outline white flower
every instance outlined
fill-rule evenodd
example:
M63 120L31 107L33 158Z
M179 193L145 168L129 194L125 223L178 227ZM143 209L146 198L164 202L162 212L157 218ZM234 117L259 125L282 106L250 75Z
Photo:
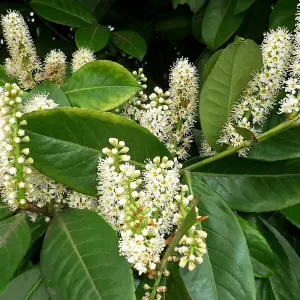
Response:
M88 48L81 47L83 48L80 48L72 54L72 70L73 74L75 72L81 67L86 64L95 60L96 60L96 58L93 52Z
M28 101L24 107L24 112L27 113L39 110L43 110L56 108L58 105L51 99L49 99L47 94L45 93L37 93Z
M66 70L66 57L65 55L62 51L58 50L51 50L47 55L45 59L44 72L44 80L47 80L55 83L56 85L61 86Z
M3 16L1 22L2 24L4 37L7 43L7 44L11 58L7 59L5 65L6 70L8 74L15 78L19 80L22 87L27 88L31 88L36 85L35 78L37 82L41 80L39 73L41 69L39 57L38 59L37 55L36 50L29 32L28 26L26 24L22 16L19 12L15 11L9 11L7 15Z
M95 208L97 199L93 198L92 196L88 196L74 191L69 191L67 195L66 202L67 205L72 208L83 209L93 210Z

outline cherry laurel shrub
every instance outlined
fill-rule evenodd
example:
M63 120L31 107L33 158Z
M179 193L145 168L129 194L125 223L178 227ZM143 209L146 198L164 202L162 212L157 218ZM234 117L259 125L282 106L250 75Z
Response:
M2 31L9 53L1 72L0 107L0 271L0 299L116 300L193 299L207 299L264 300L267 292L271 299L299 299L300 283L300 260L297 253L268 217L268 212L280 211L298 227L300 223L299 153L300 97L300 12L296 13L296 28L294 32L280 27L266 32L260 47L254 41L241 39L218 51L208 60L200 89L197 68L188 58L180 57L170 66L168 91L156 86L150 94L143 68L129 71L118 63L99 59L91 48L81 47L73 53L70 63L62 50L53 49L41 60L23 16L18 11L8 11L1 19ZM198 153L193 152L194 140L198 146ZM201 132L196 126L200 116Z

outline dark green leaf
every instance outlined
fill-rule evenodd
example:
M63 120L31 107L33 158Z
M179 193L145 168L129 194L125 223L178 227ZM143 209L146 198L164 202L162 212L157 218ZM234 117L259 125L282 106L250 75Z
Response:
M204 79L203 75L205 66L214 53L214 52L208 49L205 49L199 56L196 61L195 63L196 65L198 76L198 80L199 88L202 88L205 79Z
M23 273L11 281L3 292L0 296L0 300L48 300L49 298L48 294L43 283L39 266L36 266Z
M235 7L235 1L229 0L211 0L208 5L205 11L202 24L202 36L205 43L209 48L213 49L217 49L225 42L231 37L238 28L242 22L245 14L234 15Z
M135 300L135 296L133 276L131 269L125 258L119 255L118 242L118 238L116 233L102 217L91 211L90 210L66 210L56 215L51 222L45 238L41 254L41 271L45 285L50 295L51 299L64 300L74 299L107 300Z
M208 253L204 255L204 262L191 272L184 269L182 270L183 278L193 299L198 300L239 300L244 299L251 300L255 300L255 288L251 261L246 241L242 230L235 216L220 196L216 193L207 185L197 178L197 175L186 172L187 181L193 195L200 198L198 202L199 215L210 217L202 223L203 229L207 232L208 236L206 240Z
M86 47L90 48L93 52L97 52L104 48L106 45L109 39L110 34L110 30L105 26L103 26L99 24L95 24L87 27L82 27L77 30L75 35L75 39L77 47Z
M256 0L237 0L236 2L234 14L236 15L241 13L242 12L243 12L249 8L255 1Z
M173 0L173 8L176 9L178 5L186 4L189 5L190 9L195 13L200 10L200 8L204 5L205 1L206 0Z
M1 201L1 198L0 200L0 221L10 216L14 213L12 210L10 210L9 206L5 203Z
M172 41L175 40L179 40L187 37L191 32L191 20L189 16L171 16L163 20L158 21L155 26L155 31L156 29L157 34L164 38Z
M281 211L286 218L295 225L299 228L300 228L300 204L286 208Z
M28 226L23 215L16 215L11 217L0 222L0 275L0 291L6 286L13 277L15 272L22 260L30 245L31 240L29 227Z
M200 180L202 180L219 194L225 200L229 207L235 210L249 212L254 212L273 211L282 209L300 203L300 159L291 161L272 163L253 161L242 159L233 156L204 166L198 169L195 176Z
M96 21L93 15L83 6L79 2L72 0L32 0L30 3L36 12L44 18L50 21L60 24L71 26L78 27L90 24L97 22Z
M228 120L232 104L238 100L244 88L252 77L253 72L261 68L262 64L261 52L259 47L252 40L247 40L244 42L236 42L231 44L225 49L224 49L211 71L203 86L200 98L200 120L203 133L211 147L218 151L222 147L216 143L220 136L220 132L221 130Z
M250 139L254 138L254 133L250 130L249 129L240 127L233 125L233 126L238 134L240 134L243 138L247 140L252 140Z
M273 29L280 26L282 27L286 27L291 30L294 30L295 26L295 21L296 9L298 1L299 0L279 0L274 7L271 14L269 22L269 28Z
M276 299L272 290L272 287L269 279L256 279L256 290L257 300L276 300Z
M211 72L213 68L217 62L219 58L223 51L223 49L219 49L221 50L216 51L210 58L205 65L203 72L203 81L207 81L206 80Z
M147 45L145 41L142 37L141 35L133 31L124 30L120 31L112 32L111 36L111 40L113 44L122 50L126 53L142 61L146 53L147 49Z
M68 98L73 107L78 107L106 111L114 109L128 100L136 94L141 88L137 81L130 72L120 65L114 62L103 60L105 61L96 61L86 64L77 71L67 80L63 86L63 90Z
M48 94L49 99L51 99L56 103L57 103L59 107L69 107L70 105L68 99L62 90L57 86L53 83L46 81L45 81L40 84L32 89L26 98L28 100L36 94L40 93L44 93Z
M264 224L267 228L264 234L275 255L275 271L274 275L269 278L274 295L274 299L279 299L298 300L300 293L300 259L296 252L280 233L271 225L267 222L265 220L261 219Z
M245 220L237 215L237 218L245 235L250 254L251 258L255 277L264 278L268 277L272 275L275 267L274 255L270 247L265 239L262 234Z
M25 116L28 123L26 128L31 140L29 144L36 168L50 177L65 184L71 188L84 194L97 195L97 166L99 157L101 157L102 149L108 145L108 139L114 137L125 141L130 150L132 163L142 163L148 158L153 158L158 155L163 156L170 156L169 152L161 142L146 129L123 117L114 114L82 109L70 108L58 108L53 110L34 112Z
M293 159L300 158L300 127L289 129L284 130L272 135L253 145L247 157L253 159L264 161L270 161L288 160Z
M196 13L195 13L192 19L192 32L194 36L200 43L204 43L203 40L201 30L201 24L203 19L204 11L205 11L204 8L203 8Z

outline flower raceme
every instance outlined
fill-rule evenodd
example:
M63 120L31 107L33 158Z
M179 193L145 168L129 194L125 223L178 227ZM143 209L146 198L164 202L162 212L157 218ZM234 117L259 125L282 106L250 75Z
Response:
M180 177L179 173L181 165L176 159L170 160L166 157L156 157L145 162L145 167L142 172L130 163L129 149L124 142L110 137L109 142L112 148L105 148L101 151L108 157L99 159L98 172L99 213L120 233L119 249L121 255L125 256L135 269L141 274L155 269L160 260L160 255L166 244L166 236L170 234L175 227L180 225L190 208L193 199L193 195L188 195L188 186L180 184ZM190 243L182 241L186 246L179 247L177 251L185 257L188 252L187 263L180 263L183 267L189 262L189 269L194 269L194 263L200 263L201 259L196 257L194 253L200 257L205 253L204 232L201 236L201 244L195 227L192 231L188 232L186 238Z
M186 159L188 156L188 151L192 142L192 128L196 121L197 107L197 96L198 92L197 73L196 68L185 58L180 58L175 62L170 71L169 85L170 91L163 91L160 87L155 87L154 92L149 97L142 92L140 92L127 103L124 106L124 111L123 115L128 118L138 122L161 140L168 147L169 151L180 159ZM143 73L142 69L137 72L133 72L140 84L145 88L143 83L147 80Z
M292 36L286 29L279 28L266 34L261 47L263 60L263 67L259 73L255 74L245 89L243 94L237 104L233 105L228 123L222 129L220 138L218 142L225 145L235 147L241 145L246 139L238 132L237 128L242 128L251 131L254 135L258 133L257 127L262 125L269 113L276 103L276 97L281 87L288 70ZM246 156L248 148L239 152L241 156Z

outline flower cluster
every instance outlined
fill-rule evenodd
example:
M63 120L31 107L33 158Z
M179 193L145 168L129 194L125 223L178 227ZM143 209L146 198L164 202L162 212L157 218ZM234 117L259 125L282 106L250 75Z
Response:
M49 99L47 94L45 93L38 93L34 95L33 96L29 101L28 101L24 107L24 113L27 113L40 110L44 110L56 108L58 105L51 99Z
M148 97L143 91L139 91L136 95L127 102L124 104L123 111L122 115L127 118L137 122L140 122L142 113L143 113L143 104L147 102L148 98ZM142 89L146 89L147 87L146 83L148 78L144 75L142 67L137 70L139 71L133 71L132 73L135 78L140 85Z
M20 83L23 88L31 88L37 84L35 83L41 81L41 66L40 61L37 55L36 50L30 35L28 27L20 13L15 11L11 11L2 18L2 22L3 32L9 51L11 58L6 59L5 66L7 74L19 80Z
M73 74L75 72L81 67L86 64L95 60L96 60L96 58L93 52L88 48L81 47L83 48L80 48L72 54L72 70Z
M196 121L198 82L196 69L185 57L177 60L173 67L171 68L169 84L170 84L170 91L164 92L160 87L155 87L154 92L148 97L141 91L124 106L124 111L123 115L130 119L134 120L138 122L165 143L172 154L176 155L180 159L184 159L188 157L188 151L192 142L192 128ZM139 73L133 72L144 89L143 83L147 80L142 73L143 69L139 69Z
M130 163L129 149L124 142L114 138L110 138L109 142L113 148L105 148L101 151L108 157L104 158L100 158L98 166L98 174L99 212L119 233L121 237L119 244L120 254L126 257L127 259L140 274L144 273L148 270L155 270L157 264L160 260L160 254L163 250L166 243L165 236L171 233L174 226L179 225L190 208L190 205L193 199L193 195L187 195L188 189L186 185L181 185L179 171L181 166L176 159L170 160L166 157L156 157L152 160L147 161L143 172L136 169L134 165Z
M295 34L295 38L293 46L291 64L290 68L289 79L285 81L285 90L286 94L285 98L281 101L281 105L278 113L285 113L289 115L298 114L300 107L300 103L298 97L300 86L300 2L297 6L296 23Z
M259 73L254 75L252 80L248 84L243 94L237 104L233 105L229 121L224 127L221 132L219 143L229 146L231 145L235 147L243 143L246 139L238 132L237 128L241 128L249 130L255 135L257 132L256 127L262 125L266 117L276 102L276 96L281 86L282 81L286 75L289 62L291 47L291 34L285 29L278 28L267 33L262 44L263 67ZM247 151L242 151L239 155L246 155Z
M27 177L31 174L32 170L30 166L34 161L28 156L30 152L29 148L23 148L20 146L29 142L29 137L25 135L24 127L27 123L23 120L21 120L23 107L21 97L23 93L21 89L15 84L10 84L6 83L3 90L1 91L0 102L0 160L2 180L0 181L1 189L1 194L4 202L8 203L10 207L14 210L21 206L25 206L28 199L28 193L32 191L32 186L27 183Z
M177 60L171 69L169 82L170 86L170 93L171 103L170 105L171 117L170 121L173 128L170 134L169 140L167 144L168 148L173 154L177 155L180 159L184 159L188 157L188 151L192 142L192 129L196 121L197 109L198 81L196 68L185 57Z
M60 50L51 50L47 55L45 59L44 70L44 80L47 80L55 83L56 85L61 86L63 81L64 76L66 71L66 57L64 53Z

